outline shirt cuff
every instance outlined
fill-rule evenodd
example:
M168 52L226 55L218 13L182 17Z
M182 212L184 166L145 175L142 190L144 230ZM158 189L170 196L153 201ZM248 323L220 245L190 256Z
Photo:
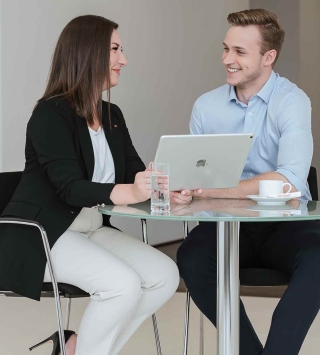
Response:
M305 184L292 172L286 169L280 168L276 170L276 172L282 175L293 185L294 185L297 190L301 192L301 196L303 196L307 193L307 189L306 184Z

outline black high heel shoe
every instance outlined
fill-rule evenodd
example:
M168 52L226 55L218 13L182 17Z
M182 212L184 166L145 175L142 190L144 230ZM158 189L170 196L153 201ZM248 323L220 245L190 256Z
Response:
M35 345L28 349L31 351L36 348L42 345L51 341L53 342L53 350L51 355L58 355L61 350L60 349L59 333L58 331L56 332L48 338L41 342ZM65 342L66 343L75 332L73 331L68 330L64 330Z

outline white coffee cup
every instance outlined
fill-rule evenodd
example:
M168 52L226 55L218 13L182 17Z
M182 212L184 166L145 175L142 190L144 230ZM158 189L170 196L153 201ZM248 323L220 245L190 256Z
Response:
M284 193L284 188L285 186L289 186L289 187L288 191L285 191L285 193L289 193L292 189L292 185L289 183L285 183L281 180L260 180L259 183L259 196L262 197L267 197L271 195L276 195Z

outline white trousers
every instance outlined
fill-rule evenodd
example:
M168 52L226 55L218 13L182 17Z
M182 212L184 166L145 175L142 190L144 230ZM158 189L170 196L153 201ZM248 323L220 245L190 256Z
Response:
M179 282L179 274L176 265L169 257L148 245L115 229L101 226L102 219L99 213L94 209L83 209L71 227L60 237L51 250L53 264L58 282L72 284L91 294L91 300L83 315L78 334L76 355L116 355L131 336L144 320L155 312L166 302L170 299L176 290ZM44 281L50 283L51 279L47 266Z

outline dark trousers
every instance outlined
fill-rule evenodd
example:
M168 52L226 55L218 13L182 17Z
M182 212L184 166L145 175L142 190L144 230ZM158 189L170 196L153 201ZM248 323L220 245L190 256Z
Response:
M299 222L288 222L240 223L240 268L249 267L264 267L274 269L292 274L289 286L275 309L267 341L264 349L256 334L246 313L243 303L240 303L240 355L297 355L309 329L320 308L320 223L316 221L303 221ZM193 300L198 307L215 326L216 323L217 248L216 223L206 221L193 229L177 251L177 261L181 276L184 280Z

